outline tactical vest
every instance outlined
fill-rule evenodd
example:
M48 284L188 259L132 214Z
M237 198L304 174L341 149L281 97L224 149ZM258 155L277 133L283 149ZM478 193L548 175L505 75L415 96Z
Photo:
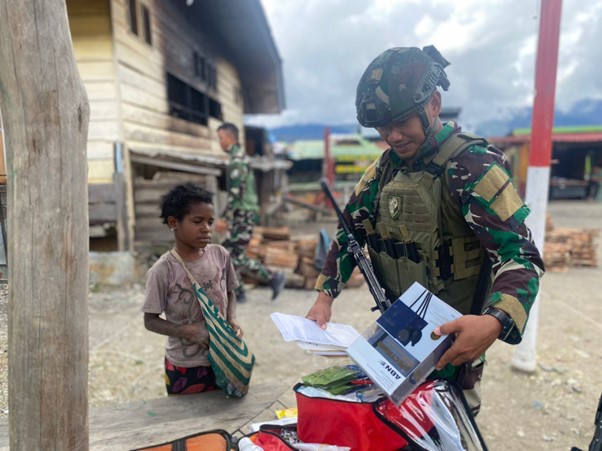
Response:
M445 170L448 162L473 144L488 145L484 139L461 133L450 136L430 161L425 161L426 169L420 172L411 172L402 168L395 173L389 159L382 168L378 197L375 202L376 221L364 220L367 244L374 270L389 299L395 300L416 281L464 314L471 312L476 285L484 254L479 242L467 224L458 205L452 198L447 185Z

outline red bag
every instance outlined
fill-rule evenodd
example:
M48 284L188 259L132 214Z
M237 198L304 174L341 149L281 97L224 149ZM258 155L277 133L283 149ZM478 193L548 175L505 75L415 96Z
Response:
M370 403L363 403L319 397L311 397L300 392L301 384L295 386L298 409L298 436L301 441L350 447L354 451L392 451L402 449L418 450L435 449L444 449L486 451L487 447L460 388L447 380L433 380L422 383L398 407L385 397Z
M287 443L282 437L283 431L287 430L296 429L296 425L281 426L277 425L264 424L260 426L260 431L247 435L247 436L254 444L260 447L265 451L290 451L295 449Z
M294 388L296 395L298 414L298 420L297 427L299 439L307 443L317 443L350 447L354 451L397 451L408 444L407 440L382 421L374 412L374 403L352 402L323 398L309 397L297 391L303 384L297 384Z

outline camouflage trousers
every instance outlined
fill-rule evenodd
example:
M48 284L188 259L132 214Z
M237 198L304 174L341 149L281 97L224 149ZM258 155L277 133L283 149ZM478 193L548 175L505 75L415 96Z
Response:
M248 257L245 252L252 235L253 228L257 220L257 213L250 211L235 210L232 221L229 225L229 236L222 244L229 252L238 277L241 284L237 294L244 290L241 277L243 274L251 277L261 283L267 283L273 278L274 274L259 261Z

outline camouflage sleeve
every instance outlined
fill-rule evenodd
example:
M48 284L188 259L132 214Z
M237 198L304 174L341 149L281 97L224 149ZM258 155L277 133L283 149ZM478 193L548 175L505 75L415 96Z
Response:
M324 292L335 299L340 294L344 283L348 281L356 265L354 258L347 250L348 238L339 222L336 233L326 257L324 265L315 285L315 289ZM378 182L376 178L376 161L366 171L356 186L348 202L343 210L343 214L348 224L350 224L356 240L362 248L365 244L365 229L362 222L370 216L378 187Z
M230 163L227 169L227 179L228 183L227 198L227 204L224 213L225 218L230 222L233 218L233 213L236 208L238 199L242 198L245 187L246 176L248 171L247 165L241 160L234 159Z
M517 329L507 341L511 343L518 343L524 330L530 309L534 302L539 288L539 282L544 270L543 262L539 252L532 240L531 233L524 221L530 211L520 198L511 181L510 170L503 154L495 149L472 146L448 165L447 176L449 186L452 195L461 206L463 217L482 244L493 264L493 283L489 299L487 304L503 310L513 319Z

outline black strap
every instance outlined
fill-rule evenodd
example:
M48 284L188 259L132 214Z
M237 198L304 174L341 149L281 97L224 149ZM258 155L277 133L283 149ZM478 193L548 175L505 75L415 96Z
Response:
M470 313L474 315L480 315L483 307L489 286L492 264L486 252L484 252L483 258L483 262L480 269L474 294Z
M448 162L453 158L459 155L472 145L489 145L488 141L480 137L466 133L459 133L450 136L442 145L440 149L426 167L426 171L436 176L441 176Z

